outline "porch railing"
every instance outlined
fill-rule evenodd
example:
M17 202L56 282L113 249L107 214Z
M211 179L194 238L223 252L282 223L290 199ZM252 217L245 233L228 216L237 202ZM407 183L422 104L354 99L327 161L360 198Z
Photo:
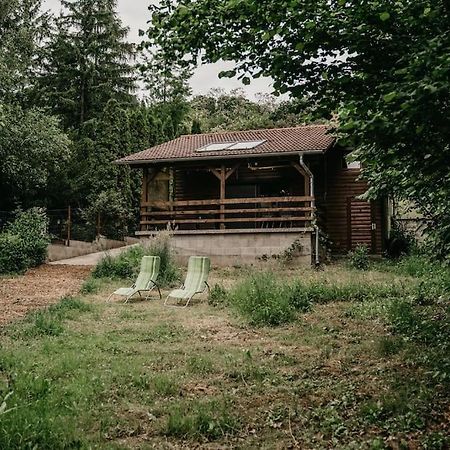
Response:
M307 196L287 196L285 197L271 197L195 200L165 201L150 201L141 203L141 231L154 231L168 228L183 230L259 228L309 228L312 224L313 209L312 204L313 197Z

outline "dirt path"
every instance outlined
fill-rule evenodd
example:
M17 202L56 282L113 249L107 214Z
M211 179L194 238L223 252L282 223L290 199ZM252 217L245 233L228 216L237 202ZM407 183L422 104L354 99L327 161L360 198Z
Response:
M35 269L31 269L24 275L11 278L0 278L0 326L23 317L31 310L38 309L57 302L63 296L76 294L79 290L83 282L87 277L91 269L90 267L69 266L57 265L44 265Z

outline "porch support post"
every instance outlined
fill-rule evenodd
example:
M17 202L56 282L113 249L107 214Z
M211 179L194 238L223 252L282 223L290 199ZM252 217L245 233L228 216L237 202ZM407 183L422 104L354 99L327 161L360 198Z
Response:
M143 177L141 193L141 221L144 221L145 217L143 214L147 212L152 208L143 205L145 203L149 201L149 185L155 178L158 174L160 170L158 168L154 168L144 167L143 170ZM148 229L148 225L141 225L140 228L141 231L145 231Z
M221 165L220 178L220 198L221 202L220 209L220 220L223 221L219 224L221 229L225 229L225 225L224 221L225 217L225 205L223 204L223 200L225 200L226 194L226 169L225 165Z
M148 208L144 206L144 203L148 201L148 168L146 167L144 168L143 169L143 177L141 193L141 221L143 221L145 217L143 214L148 211ZM146 225L140 225L140 231L147 231L143 229L148 227Z
M220 209L220 218L221 222L220 225L220 229L225 229L225 222L224 224L225 216L225 206L222 202L226 199L226 180L239 168L239 164L234 165L228 172L226 166L222 164L220 170L213 168L208 169L219 179L220 183L220 202L221 200Z
M291 165L303 176L304 180L304 188L305 196L309 196L311 195L310 184L310 177L305 171L298 163L292 162Z

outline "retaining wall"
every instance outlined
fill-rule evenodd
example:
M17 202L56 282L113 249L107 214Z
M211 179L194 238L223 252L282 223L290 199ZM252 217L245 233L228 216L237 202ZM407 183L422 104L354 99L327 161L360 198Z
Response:
M47 261L49 262L58 261L85 255L101 251L122 247L125 245L125 242L101 238L93 242L87 242L71 240L70 243L70 247L62 245L57 245L51 244L48 248L48 254Z
M171 243L180 263L185 264L189 256L195 255L202 256L209 256L213 265L218 266L233 266L245 264L251 264L266 258L270 258L274 255L280 255L292 246L295 241L300 241L301 247L295 257L296 262L301 265L310 266L312 261L312 248L311 244L312 236L311 231L299 232L282 231L278 232L274 230L257 232L253 231L247 233L243 230L227 231L217 232L199 232L175 233L171 238ZM143 243L149 239L142 238Z

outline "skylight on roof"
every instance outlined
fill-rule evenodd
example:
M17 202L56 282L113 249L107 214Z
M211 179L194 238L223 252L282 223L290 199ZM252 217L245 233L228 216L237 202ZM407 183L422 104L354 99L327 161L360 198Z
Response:
M198 151L218 151L227 149L235 144L234 142L229 142L227 143L217 143L209 144L197 150Z
M236 150L253 149L267 141L263 140L259 140L257 141L250 141L238 142L227 149L231 150Z
M198 149L196 151L205 152L211 152L225 150L241 150L252 149L266 142L265 140L259 140L257 141L245 141L222 143L212 143Z

